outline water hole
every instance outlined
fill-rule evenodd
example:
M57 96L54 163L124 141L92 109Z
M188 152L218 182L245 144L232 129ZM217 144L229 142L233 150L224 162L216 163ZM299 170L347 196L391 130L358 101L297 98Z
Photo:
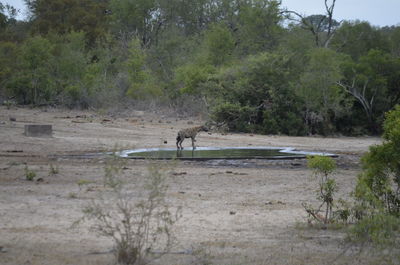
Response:
M235 159L268 159L272 160L277 159L300 159L305 158L309 155L318 155L335 157L337 155L327 153L300 151L289 147L199 147L195 149L188 148L183 150L179 150L172 148L158 148L138 149L121 151L116 153L119 156L134 159L150 159L171 160L175 159L184 160L217 160L226 159L230 160Z

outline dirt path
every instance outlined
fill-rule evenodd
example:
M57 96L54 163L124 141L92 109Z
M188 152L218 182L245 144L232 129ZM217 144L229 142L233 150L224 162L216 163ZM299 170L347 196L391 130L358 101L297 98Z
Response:
M179 129L196 125L202 122L158 116L137 111L117 118L86 112L49 109L8 109L0 107L0 264L113 264L113 255L107 252L114 246L109 239L100 237L88 230L87 223L73 229L71 225L81 217L83 207L101 190L105 164L108 160L103 156L83 159L72 155L86 154L121 149L151 147L174 147L176 134ZM249 160L240 162L179 162L173 165L173 171L177 173L169 184L168 199L174 207L182 206L182 216L175 229L178 244L174 249L175 254L168 255L153 263L163 264L220 264L330 264L342 250L343 232L307 228L302 202L317 203L315 196L316 183L311 178L304 160L280 161ZM338 154L337 162L339 166L336 178L340 188L338 196L346 198L354 186L359 169L359 157L372 145L380 143L380 139L371 137L350 138L346 137L335 138L268 136L245 134L235 134L201 133L197 139L198 146L281 146L310 151L324 151ZM149 162L137 160L128 160L122 177L129 183L138 183L145 178ZM54 133L53 138L36 138L23 136L24 124L52 124ZM338 265L354 260L354 255L348 252L337 260ZM26 181L26 169L36 173L35 181ZM185 141L183 146L189 146L191 141ZM59 172L52 175L55 168ZM78 185L83 182L90 184Z

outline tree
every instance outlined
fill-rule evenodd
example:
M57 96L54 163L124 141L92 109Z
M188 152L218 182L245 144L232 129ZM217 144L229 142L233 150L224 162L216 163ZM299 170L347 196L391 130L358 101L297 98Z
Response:
M0 42L0 99L2 96L6 96L6 94L11 94L12 96L12 93L7 93L6 88L7 83L16 71L17 67L17 63L15 59L16 58L18 53L17 50L18 50L16 44L15 44L11 42Z
M30 12L30 19L33 25L33 32L45 35L51 32L54 32L62 35L73 31L77 32L81 31L85 32L89 44L92 45L99 39L104 38L108 28L107 25L108 21L107 14L107 0L101 0L97 1L89 0L24 0Z
M18 101L22 101L22 103L27 104L29 103L34 104L44 103L50 100L52 91L51 87L50 66L53 58L51 53L53 46L47 39L37 36L39 37L33 37L25 41L21 47L19 53L19 66L20 73L13 75L8 85L7 85Z
M129 0L110 0L110 4L112 27L113 31L117 34L121 33L126 36L128 36L128 40L132 37L136 37L141 40L141 45L148 48L156 39L158 34L160 31L163 24L160 18L161 13L158 7L158 1L154 0L139 0L135 1Z
M358 63L356 62L350 61L344 65L344 78L336 83L339 85L348 93L353 96L356 101L361 105L368 123L370 131L374 133L378 132L379 119L381 119L384 113L390 108L391 98L393 95L398 100L399 93L398 88L394 88L398 91L392 95L388 93L388 85L391 81L397 84L398 80L398 75L392 75L399 72L398 63L394 63L390 55L378 50L370 50L368 54L361 57Z
M128 73L128 77L130 82L130 86L127 92L127 94L133 98L138 99L145 99L157 96L161 96L162 92L160 88L152 77L149 70L146 67L146 55L145 50L141 47L139 39L133 39L130 43L128 53L128 58L126 62L126 68Z
M390 35L390 38L391 52L396 58L400 58L400 26L398 26L394 28Z
M400 104L385 115L383 141L382 145L371 146L368 153L362 159L363 171L358 178L356 187L354 193L357 203L356 213L359 221L353 229L353 234L356 238L382 244L389 244L398 248L398 237L400 230Z
M282 12L287 14L289 19L296 21L304 28L310 31L314 37L316 46L321 47L327 48L330 44L331 41L341 23L333 19L333 14L336 2L336 0L328 1L329 0L324 0L326 15L314 15L306 17L302 15L295 11L291 11L285 10Z
M379 28L372 27L368 22L362 22L358 21L352 22L344 21L336 32L336 33L332 40L331 44L331 48L343 53L350 55L353 59L357 61L360 57L368 53L371 49L380 50L386 52L390 51L388 39L383 35Z
M296 89L296 93L304 103L304 119L310 134L318 132L325 134L334 131L332 126L335 119L346 113L347 107L345 97L337 83L342 77L342 73L340 67L344 57L329 49L321 48L317 48L310 51L310 60L304 72L300 78L300 83ZM322 124L322 128L318 128L318 124Z
M221 24L213 24L210 28L205 34L205 42L207 53L208 61L212 64L217 66L222 64L231 58L232 58L234 48L235 48L234 44L234 40L232 35L229 29L225 26Z
M216 122L221 123L226 122L231 130L242 131L247 131L265 133L283 133L296 135L303 134L303 128L301 118L296 102L294 92L290 90L291 72L291 63L290 59L287 55L276 53L269 53L265 52L250 56L244 61L222 69L216 74L210 77L207 85L210 88L207 95L208 101L212 107L212 115L216 118Z
M240 49L244 55L253 54L261 51L265 51L274 47L277 43L278 36L282 31L280 24L283 18L279 11L279 2L272 0L256 0L254 1L238 1L239 3L237 23L237 33L236 31L238 49Z

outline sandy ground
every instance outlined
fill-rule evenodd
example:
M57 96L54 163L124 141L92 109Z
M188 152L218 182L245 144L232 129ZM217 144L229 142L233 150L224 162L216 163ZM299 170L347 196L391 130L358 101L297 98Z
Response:
M0 264L114 264L114 256L110 251L113 247L113 241L89 230L87 222L71 229L72 224L83 216L83 208L101 192L107 156L84 157L84 155L119 149L158 147L175 147L176 132L180 129L202 123L198 120L191 121L136 111L132 111L112 117L92 112L71 111L52 109L0 108ZM272 161L262 160L239 161L177 162L173 164L165 162L157 163L175 173L170 181L167 197L173 208L182 207L182 216L174 228L177 241L172 252L151 263L156 264L361 264L379 262L379 257L359 255L344 245L346 235L343 230L329 229L325 230L308 226L302 202L318 205L315 194L317 184L303 160ZM359 158L372 145L380 143L380 139L372 137L349 138L295 137L240 134L201 133L197 139L197 146L274 146L293 147L301 150L330 152L340 155L337 159L338 169L334 177L339 185L338 197L347 198L354 187L357 175L360 171ZM149 161L127 159L122 176L128 184L140 183L146 176ZM25 137L23 133L25 124L52 124L54 133L52 138ZM25 175L26 168L36 173L35 181L27 181ZM51 168L59 169L57 174L52 174ZM190 141L185 141L183 146L190 147Z

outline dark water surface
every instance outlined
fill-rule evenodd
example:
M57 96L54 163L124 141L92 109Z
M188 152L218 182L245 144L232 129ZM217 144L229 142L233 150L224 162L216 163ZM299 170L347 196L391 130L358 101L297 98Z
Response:
M202 160L225 159L289 159L304 158L308 155L326 155L333 156L332 154L314 153L310 152L296 151L291 148L254 147L250 148L246 147L222 148L210 148L200 147L194 150L190 148L182 150L157 148L148 149L126 150L118 153L120 156L129 158L140 159L152 158L153 159L170 159L193 160Z

